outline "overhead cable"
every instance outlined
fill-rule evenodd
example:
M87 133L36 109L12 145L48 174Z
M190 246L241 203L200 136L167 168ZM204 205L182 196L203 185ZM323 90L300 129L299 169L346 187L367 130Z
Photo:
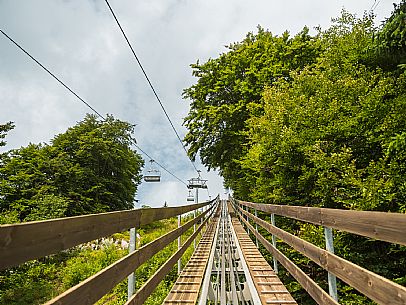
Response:
M63 86L69 91L77 98L95 113L101 118L104 120L106 119L96 110L82 98L77 94L69 87L57 77L48 69L44 66L21 46L9 36L2 30L0 28L1 33L6 37L22 51L34 61L43 69L49 74Z
M105 0L106 3L119 28L125 39L134 57L143 73L158 102L162 109L172 128L175 133L177 138L182 146L183 150L185 151L186 155L192 164L197 173L198 171L194 163L189 156L186 148L168 114L156 91L145 70L134 50L131 44L120 23L111 6L108 1L109 0Z
M102 115L93 107L68 86L59 78L56 76L47 68L42 64L20 45L2 30L0 28L0 32L7 38L22 51L36 63L56 80L72 94L77 98L96 114L98 116L104 121L106 121L105 117ZM168 170L162 165L159 162L155 161L155 163L165 171L178 180L187 186L187 184L182 180L174 174ZM139 146L133 138L132 140L134 146L138 148L142 153L151 159L154 159Z
M382 0L376 1L378 0L374 0L374 2L370 9L371 12L372 10L372 12L377 8L381 1Z

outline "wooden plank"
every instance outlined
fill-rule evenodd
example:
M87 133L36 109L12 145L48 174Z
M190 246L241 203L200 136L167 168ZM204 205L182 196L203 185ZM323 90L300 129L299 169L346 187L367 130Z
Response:
M198 297L203 278L210 255L213 244L214 238L217 228L219 217L219 208L218 208L213 218L213 220L208 227L192 256L189 260L181 274L187 274L195 271L196 266L200 267L198 272L194 274L199 276L193 279L194 284L192 285L187 282L181 281L182 277L179 277L168 294L163 304L169 304L175 302L189 302L195 304ZM205 254L202 257L200 254L198 259L194 258L199 251ZM192 260L196 261L191 263Z
M154 255L165 247L179 236L184 233L196 223L210 211L210 209L185 224L179 228L175 229L117 261L89 278L73 287L46 303L46 305L57 304L62 304L66 305L71 304L79 304L84 305L93 304L107 293L131 273L139 266L144 263Z
M208 217L185 242L180 249L175 252L154 274L124 305L142 305L149 296L155 289L158 285L171 270L176 263L182 256L192 242L205 224L208 221L209 217Z
M260 253L251 239L249 237L249 243L247 240L248 235L236 217L232 216L232 224L237 237L237 241L240 245L246 263L262 304L266 304L273 301L278 300L282 302L291 302L291 304L297 304L286 288ZM262 258L251 261L247 259L247 251L251 252L256 251L257 256ZM261 262L261 269L256 268L258 265L254 262ZM244 240L243 244L240 240ZM272 293L268 292L272 291Z
M296 265L290 260L281 252L278 250L268 241L260 234L259 234L251 224L248 224L249 229L256 237L261 244L276 258L278 262L282 264L288 271L299 283L309 294L318 304L327 305L340 305L314 281ZM247 224L246 221L243 222Z
M43 221L39 221L0 226L0 270L17 265L29 260L38 258L55 253L72 247L76 245L90 241L132 228L147 224L155 221L172 217L177 215L186 213L205 206L211 202L197 204L177 207L161 208L153 208L112 212L56 219Z
M327 208L307 207L281 205L261 204L236 200L236 202L244 206L256 209L270 214L273 213L279 215L284 216L311 223L345 231L356 234L397 244L406 245L406 214L402 213L379 212L373 211L361 211L334 209Z
M261 219L239 208L240 212L249 217L256 223L260 225L270 233L273 234L291 246L296 250L309 258L326 270L334 274L345 282L370 298L380 304L404 305L406 298L406 288L391 281L381 276L361 267L327 251L316 246L272 225ZM242 221L247 224L247 221L241 217Z

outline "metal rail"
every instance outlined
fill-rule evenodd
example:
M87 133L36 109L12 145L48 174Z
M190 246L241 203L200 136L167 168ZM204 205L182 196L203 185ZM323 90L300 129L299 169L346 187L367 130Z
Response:
M216 235L219 216L219 207L214 216L213 220L209 225L204 235L198 244L196 249L192 256L179 276L179 277L166 298L163 304L173 304L186 303L195 304L199 294L200 287L202 283L206 267L208 263L211 250L215 233Z
M236 208L241 215L241 219L258 239L260 236L249 222L250 219L275 236L295 249L332 274L336 276L366 296L379 304L404 305L406 298L406 288L394 282L334 254L330 251L322 249L259 218L236 204ZM383 240L391 241L398 240L398 244L404 244L405 237L398 234L406 224L406 215L394 213L349 211L319 208L290 207L258 204L236 201L239 205L281 215L314 223L341 229L353 233L373 237L372 230L377 232L376 237ZM303 286L314 299L327 299L319 292L319 287L303 285L311 281L297 272ZM270 251L276 256L280 256L286 265L291 264L276 249L273 245ZM344 216L348 216L348 223L344 225ZM335 299L331 299L328 303L335 303ZM331 295L335 297L334 290ZM383 220L386 214L387 220ZM265 244L261 241L266 247L270 246ZM397 224L397 228L392 230Z
M260 299L261 304L276 304L280 305L291 304L297 304L297 303L290 294L271 267L267 262L242 226L235 213L233 207L230 205L232 223L236 233L238 241L241 247L245 261L248 266L249 271Z

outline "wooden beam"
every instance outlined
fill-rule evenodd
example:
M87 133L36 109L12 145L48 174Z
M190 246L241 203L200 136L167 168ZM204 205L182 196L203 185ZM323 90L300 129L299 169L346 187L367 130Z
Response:
M360 235L397 244L406 245L406 214L402 213L381 212L373 211L363 211L347 210L324 208L293 206L283 205L261 204L236 200L239 204L271 214L275 214L288 217L307 222L349 232Z
M179 236L184 233L208 213L210 210L206 211L177 229L175 229L135 251L131 253L100 271L96 274L66 291L48 302L44 305L58 304L69 305L81 304L82 305L88 305L93 304L107 293L141 265Z
M176 251L152 276L124 305L142 305L168 273L172 270L173 267L187 249L208 220L209 216L186 241L181 248Z
M290 260L281 252L277 249L259 233L255 230L256 229L243 218L243 222L247 225L249 229L257 238L261 243L288 271L301 285L318 304L327 305L340 305L314 281L296 265Z
M406 298L406 288L368 270L363 268L340 257L316 246L272 225L248 212L238 207L239 211L250 218L270 233L273 234L291 246L296 250L306 256L326 270L334 274L342 280L379 304L404 305Z
M204 203L175 207L138 209L72 217L41 221L38 221L0 226L0 270L17 265L32 259L36 259L48 255L53 254L80 244L126 230L133 227L137 228L143 225L159 220L168 218L189 212L207 205L212 202L206 202Z

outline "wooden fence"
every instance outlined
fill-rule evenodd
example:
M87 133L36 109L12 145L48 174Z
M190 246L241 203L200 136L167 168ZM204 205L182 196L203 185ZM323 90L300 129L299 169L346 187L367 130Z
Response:
M209 220L218 204L218 198L207 202L179 207L138 209L73 217L0 226L0 269L8 268L33 259L56 253L74 246L132 228L138 228L143 225L159 220L170 218L179 215L207 206L208 209L180 227L175 229L129 254L46 303L47 304L79 304L84 305L93 304L107 293L141 265L184 233L194 225L200 222L200 226L187 240L184 244L151 278L133 297L127 304L138 304L134 299L145 300L152 292L158 283L169 273L173 266Z
M249 223L249 219L299 252L304 255L329 272L333 274L371 299L380 304L406 305L406 288L391 281L379 275L346 260L328 251L318 247L291 234L261 219L248 211L250 209L292 218L299 220L337 229L368 237L399 244L406 245L406 214L364 211L354 211L322 208L291 206L272 205L233 200L235 209L240 216L241 220L264 246L296 279L313 298L319 304L339 304L330 297L311 279L291 261L278 250L271 243L258 233L256 229Z

